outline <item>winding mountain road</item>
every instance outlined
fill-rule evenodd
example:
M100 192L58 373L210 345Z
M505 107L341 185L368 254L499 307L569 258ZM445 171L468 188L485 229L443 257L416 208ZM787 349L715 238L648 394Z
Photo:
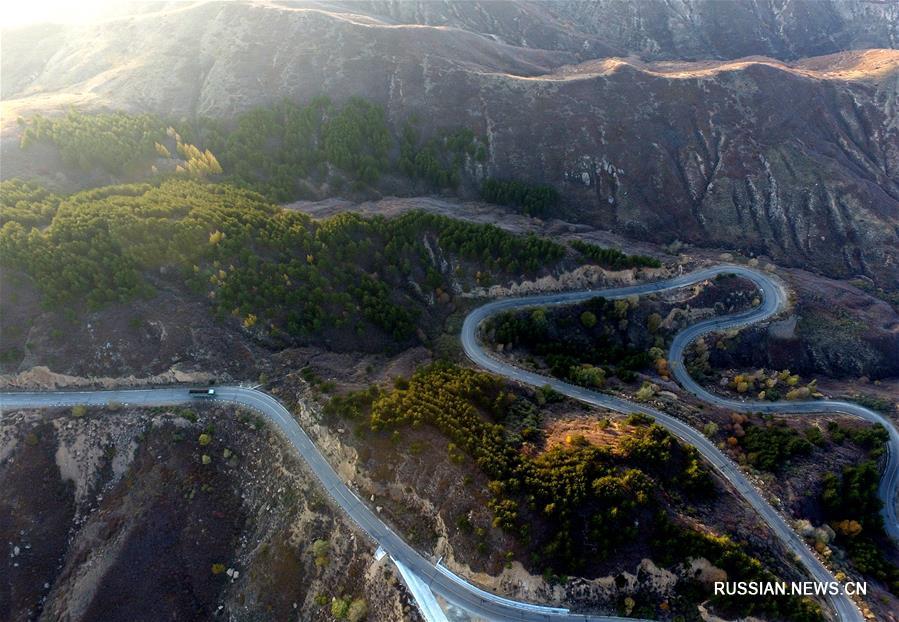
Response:
M899 480L899 431L882 415L854 403L825 400L776 402L754 402L724 399L705 390L687 373L683 360L685 349L694 339L711 332L726 330L765 320L779 312L787 302L786 292L771 276L743 266L720 265L665 280L609 289L558 293L496 300L475 309L465 319L461 337L465 352L476 365L513 380L534 386L549 386L559 393L586 403L624 413L638 412L650 416L687 444L694 446L758 513L781 541L800 561L814 581L833 582L834 577L788 523L764 498L737 466L702 433L683 422L652 407L595 391L519 368L488 353L479 341L479 328L486 319L498 313L526 308L565 305L584 301L598 296L614 299L681 288L725 274L733 274L749 280L759 288L761 303L746 311L703 321L689 327L676 335L669 353L669 364L676 380L688 391L707 402L743 412L764 412L783 415L809 413L844 413L883 425L890 433L884 473L879 487L885 529L894 540L899 541L899 527L896 516L896 497ZM840 620L863 620L862 615L852 601L843 594L828 599Z
M409 545L387 525L352 490L349 484L341 479L287 409L276 399L261 391L239 387L217 387L214 400L244 406L259 413L274 425L303 458L332 499L355 523L393 559L398 561L420 578L432 591L458 607L487 620L533 622L635 622L635 619L612 616L593 616L571 613L566 609L542 606L503 598L472 585L439 563L429 560ZM92 391L80 392L0 393L0 418L6 412L18 409L68 407L79 405L105 406L111 403L143 407L176 405L210 399L192 397L186 388L162 388L158 389Z
M684 364L684 354L689 344L704 335L742 326L763 319L753 313L754 309L734 316L710 318L690 326L676 335L669 352L670 368L674 377L683 388L705 402L739 412L759 412L777 415L837 413L853 416L884 427L889 435L884 470L879 486L879 497L884 505L881 511L885 531L893 541L899 544L899 519L896 514L899 501L899 430L888 418L880 413L851 402L833 400L777 401L732 400L713 394L700 385L690 376ZM763 303L757 312L769 317L779 311L786 300L786 296L779 284L765 274L742 268L732 272L751 280L760 288L764 301L777 300L779 305L772 309Z
M496 300L475 309L465 319L461 336L464 350L475 364L516 381L536 386L550 385L557 391L577 400L624 413L641 412L654 418L680 439L696 448L721 475L748 501L782 542L801 561L814 581L833 582L833 576L734 464L702 434L680 420L648 406L590 390L518 368L488 355L478 340L479 325L494 313L528 307L569 304L598 296L617 298L675 289L730 272L755 282L762 294L762 303L754 309L727 317L715 318L693 325L675 337L671 350L670 361L674 377L688 390L704 400L735 410L784 413L837 412L850 414L885 425L891 434L887 468L880 490L885 506L884 518L891 536L898 533L894 503L897 481L897 457L899 453L899 435L883 416L851 403L826 401L771 403L729 401L709 393L691 379L683 367L683 351L692 340L711 331L722 330L766 319L783 307L786 299L783 289L768 275L740 266L718 266L670 279L627 287ZM264 392L240 387L218 387L215 400L242 405L260 413L277 428L303 458L332 498L359 526L394 559L399 561L424 581L433 592L471 613L489 620L541 621L618 622L635 620L609 616L587 616L559 608L547 607L506 599L480 589L420 554L394 532L344 483L283 404ZM64 407L78 405L105 405L113 401L135 407L183 404L194 400L185 388L72 392L0 393L0 413L14 409ZM840 594L828 600L840 621L861 622L864 618L849 598Z

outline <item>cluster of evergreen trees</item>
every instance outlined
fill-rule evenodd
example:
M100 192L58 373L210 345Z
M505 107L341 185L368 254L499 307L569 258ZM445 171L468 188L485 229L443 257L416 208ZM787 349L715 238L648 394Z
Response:
M811 454L813 447L812 443L792 428L781 422L761 426L757 425L749 425L745 431L745 435L740 441L741 446L745 449L749 462L757 468L772 472L779 471L788 465L791 457Z
M400 138L400 154L398 164L399 171L411 178L422 180L430 189L456 189L461 181L461 173L467 159L472 159L476 162L485 162L487 150L471 129L461 128L454 131L443 131L426 141L422 140L415 119L404 125Z
M27 148L36 142L45 141L56 145L64 162L83 171L88 172L98 167L111 174L119 175L131 173L154 157L156 143L165 139L166 125L159 117L148 114L131 114L118 112L97 114L87 114L71 109L63 117L49 118L37 115L27 121L20 118L19 122L23 127L21 146Z
M21 147L26 148L40 141L55 144L65 163L86 172L98 168L116 176L147 173L155 157L170 158L175 148L166 138L177 140L177 152L188 162L181 168L195 176L224 174L227 181L259 192L272 201L285 202L309 195L309 182L328 182L339 192L347 180L357 189L376 184L384 173L394 171L422 182L428 190L455 189L460 182L462 169L467 160L483 162L486 158L485 146L470 129L443 130L424 141L414 121L407 122L398 136L393 135L382 106L355 97L338 106L326 97L317 97L305 105L286 101L249 111L230 121L207 119L171 124L152 114L84 113L72 109L63 117L48 118L38 115L27 121L20 119L23 128ZM395 161L390 157L398 143L399 155Z
M845 467L841 473L829 473L825 475L820 499L826 518L837 534L837 543L845 549L853 565L858 571L883 583L893 593L899 596L899 567L888 559L883 552L887 539L881 514L882 504L878 492L881 475L876 460L883 453L888 434L881 426L846 431L833 422L829 427L832 442L843 442L847 437L867 450L867 458L859 464Z
M514 207L531 216L542 217L548 216L557 204L559 199L558 193L552 186L541 184L533 184L515 180L502 180L494 178L487 178L483 183L481 189L481 196L487 202Z
M612 301L598 297L581 304L563 307L501 313L491 318L486 325L487 332L494 342L522 348L542 358L552 375L574 383L594 387L600 386L605 378L614 375L627 382L633 380L635 373L650 365L663 354L654 350L659 336L642 330L636 342L626 329L635 309L625 300Z
M23 120L22 148L27 148L39 141L55 144L65 163L87 172L98 168L115 175L146 173L155 157L170 158L174 148L166 138L177 140L177 150L187 163L182 169L196 176L224 174L227 181L259 192L272 201L285 202L308 195L308 181L329 182L338 192L347 180L357 188L375 185L383 174L394 170L423 182L430 189L456 189L466 158L485 160L486 152L482 143L470 129L446 130L423 141L413 123L407 123L400 136L394 137L382 106L355 97L338 106L326 97L316 97L306 105L285 101L241 114L231 121L200 119L190 122L171 123L151 114L103 113L86 114L72 109L63 117L49 118L38 115L27 121ZM396 162L390 157L398 142L400 154Z
M525 540L534 552L532 561L549 575L575 572L640 537L651 542L654 558L671 566L699 556L726 570L732 580L774 580L773 575L728 538L703 534L674 524L657 501L658 490L664 489L666 495L698 499L714 490L707 471L695 450L681 446L665 429L643 416L633 416L616 450L596 446L576 435L564 443L539 453L522 451L522 443L533 441L535 433L509 435L506 423L530 418L539 407L528 397L513 392L499 379L486 373L447 364L436 364L419 370L390 389L372 388L332 399L325 409L329 415L349 417L368 424L374 432L390 433L400 443L403 428L430 425L447 437L450 455L465 454L488 476L494 524ZM766 614L804 622L821 621L821 611L811 600L788 597L764 600L734 597L713 597L714 604L739 615ZM694 602L702 598L691 591L688 596ZM702 592L705 588L698 584L690 588Z
M330 179L339 184L345 178L360 186L374 184L390 166L389 153L393 141L383 108L360 98L352 98L340 107L326 97L317 97L305 105L286 101L240 114L231 121L200 119L182 128L184 138L211 151L220 161L227 181L259 192L272 201L285 202L306 196L308 180L323 181ZM332 176L332 168L339 170L341 175Z
M659 425L639 423L615 452L592 445L581 437L531 458L519 449L524 437L508 435L500 422L520 418L524 397L515 395L497 378L485 373L445 364L437 364L419 370L407 381L388 391L368 391L335 399L329 412L365 418L373 431L399 430L406 426L432 425L441 431L453 445L473 459L490 480L494 524L533 542L543 565L563 571L575 571L597 556L603 557L619 545L633 540L637 536L635 521L653 508L656 483L663 483L669 491L697 495L709 490L710 480L694 449L682 447Z
M297 212L282 210L251 191L179 177L155 185L139 184L101 188L61 198L29 184L13 181L2 184L0 255L4 264L24 269L36 278L50 306L68 305L82 300L92 307L153 293L144 275L150 271L174 275L208 297L221 315L241 317L245 327L277 339L310 339L329 329L364 334L372 327L401 345L415 333L416 318L427 301L409 282L448 289L447 278L472 278L470 272L488 269L517 276L532 274L563 259L565 247L533 236L516 236L491 225L474 224L414 211L393 219L346 214L316 222ZM430 254L436 247L454 262L454 273L446 275Z
M645 267L656 268L661 267L661 262L654 258L643 255L628 255L616 249L602 247L578 240L570 241L570 246L584 257L603 267L614 270Z
M59 197L37 184L18 180L3 181L0 197L0 226L9 221L16 222L27 229L44 226L49 223L55 213L60 201Z
M322 128L322 142L324 155L328 162L348 172L361 182L368 184L374 183L388 164L388 153L391 143L391 136L387 124L385 111L381 107L358 98L353 98L338 110L331 109L327 110L327 122Z
M308 181L330 182L339 186L346 179L360 187L374 184L390 166L389 152L394 143L383 107L357 97L339 106L323 95L304 105L285 100L267 107L254 108L229 121L202 118L186 125L180 130L186 139L211 151L219 160L224 171L224 180L259 192L271 201L284 202L308 196Z
M327 111L333 107L330 101L324 98L316 98L306 105L283 102L267 108L258 108L242 114L229 123L219 120L201 119L185 130L189 139L208 147L219 159L230 181L255 190L274 201L288 201L302 195L299 180L323 173L324 164L322 133ZM338 142L333 136L332 143Z

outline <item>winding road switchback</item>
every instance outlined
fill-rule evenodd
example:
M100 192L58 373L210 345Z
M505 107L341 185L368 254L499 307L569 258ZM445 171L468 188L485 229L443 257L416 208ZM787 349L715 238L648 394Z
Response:
M545 294L495 300L473 310L465 319L461 336L465 353L475 364L496 374L532 386L550 386L556 391L579 401L623 413L639 412L652 417L685 443L695 447L705 458L757 512L787 549L795 555L815 581L832 582L835 578L788 523L764 498L737 466L700 432L682 421L650 406L594 391L553 378L519 368L488 353L480 341L479 328L483 322L497 313L535 307L556 306L576 303L600 296L613 299L678 289L725 274L733 274L747 279L758 287L762 303L749 310L700 322L685 329L675 336L669 355L669 363L675 378L685 389L704 401L743 412L764 412L783 415L809 413L844 413L883 425L890 432L884 472L879 489L886 531L894 540L899 541L899 526L896 519L896 494L899 481L899 433L894 425L881 414L853 403L823 400L778 402L748 402L724 399L705 390L687 373L683 360L685 349L695 339L705 334L744 326L770 318L784 308L787 298L783 287L770 275L743 266L719 265L665 280L614 288ZM863 620L860 611L846 595L837 595L828 600L840 620Z
M649 415L683 441L695 447L733 487L755 509L789 551L794 553L815 581L832 582L835 578L736 466L701 433L680 420L648 406L590 390L518 368L488 354L480 343L478 330L482 322L496 313L528 307L570 304L598 296L616 298L672 290L731 272L750 280L760 288L762 303L749 311L704 321L685 329L674 338L670 358L673 375L688 390L702 399L735 410L783 413L842 412L885 425L891 435L885 475L879 489L886 505L884 517L892 537L899 533L895 520L896 462L899 451L899 435L884 417L856 404L829 401L766 403L729 401L709 393L691 379L682 365L685 346L700 335L764 320L779 311L787 301L783 289L768 275L740 266L715 266L663 281L602 290L571 292L496 300L473 310L465 319L461 336L464 350L475 364L512 380L535 386L549 385L561 393L583 402L624 413L638 412ZM423 556L396 534L344 483L290 413L279 401L262 391L240 387L218 387L215 399L252 408L271 422L303 458L336 504L394 559L400 561L435 592L453 604L487 620L533 622L634 622L633 618L576 614L570 611L507 599L484 591ZM0 416L7 410L107 404L114 402L135 406L180 405L194 400L185 388L72 392L0 393ZM828 599L838 619L844 622L862 622L863 616L848 597L839 594Z

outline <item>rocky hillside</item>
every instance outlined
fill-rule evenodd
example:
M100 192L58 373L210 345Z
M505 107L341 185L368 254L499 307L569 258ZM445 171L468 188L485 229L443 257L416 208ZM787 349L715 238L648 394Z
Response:
M364 14L396 24L418 24L453 27L487 34L501 41L518 46L572 51L586 58L613 55L637 55L645 59L729 59L751 55L764 55L781 59L793 59L861 48L895 48L899 42L899 6L892 2L877 0L855 1L825 0L747 0L740 2L722 2L718 0L681 0L665 2L654 0L560 0L553 2L452 2L447 0L422 2L376 0L372 2L320 2L321 7Z
M674 3L392 3L198 3L77 28L39 27L4 34L2 76L5 176L28 169L17 165L15 116L73 106L154 111L174 118L204 115L227 118L252 106L280 99L306 100L324 91L337 101L358 94L384 105L397 126L413 114L446 127L469 126L490 141L486 174L551 183L561 190L567 216L643 239L667 243L675 239L767 254L781 262L815 268L835 276L865 275L893 289L899 277L899 52L895 52L899 7L889 2L768 2L724 3L700 0ZM822 52L832 55L793 60Z
M820 277L811 278L797 270L786 274L789 287L797 294L797 301L791 314L766 326L747 327L735 335L728 337L722 347L710 347L712 367L716 369L733 368L748 368L789 369L801 375L852 378L865 377L875 381L899 376L899 312L886 303L872 298L850 285Z
M27 411L5 413L0 425L0 482L6 491L0 503L0 533L8 551L0 561L0 618L11 621L52 620L251 620L274 619L332 620L332 597L368 610L370 621L419 619L387 561L374 561L374 547L326 503L324 493L284 441L253 415L206 407L197 410L60 410L49 414Z

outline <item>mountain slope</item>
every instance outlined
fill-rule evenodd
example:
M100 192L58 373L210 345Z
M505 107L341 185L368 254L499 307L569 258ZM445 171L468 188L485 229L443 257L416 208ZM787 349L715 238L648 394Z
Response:
M817 268L834 276L866 275L891 288L899 279L899 52L890 49L847 52L788 63L758 56L724 61L646 61L605 55L610 51L654 49L673 58L694 47L709 57L769 49L786 57L811 49L830 49L867 39L892 46L896 5L859 2L793 4L773 22L759 12L756 45L723 52L716 43L692 38L685 49L655 43L625 44L608 34L624 5L480 3L311 3L282 7L271 4L205 3L186 5L87 27L6 32L3 43L4 169L16 172L15 116L69 105L152 111L174 118L201 115L223 117L279 99L306 100L324 91L337 100L360 94L385 106L392 124L399 125L412 114L435 122L425 128L468 126L489 139L488 175L551 183L561 189L569 216L660 243L677 239L768 254L781 262ZM720 3L670 3L691 14L696 33L719 33ZM801 10L832 15L806 23L806 37L791 34ZM840 37L822 48L821 41L836 13L845 16ZM621 29L617 38L639 40L649 21L640 17L637 30ZM768 37L773 28L795 47L784 51ZM736 25L742 17L745 4L731 16ZM645 12L659 3L633 5Z
M366 2L348 0L314 3L325 10L362 14L392 23L449 26L488 34L515 46L565 50L580 54L585 58L634 54L649 59L730 59L752 55L765 55L781 59L792 59L864 48L895 48L899 42L899 4L879 0L744 0L740 2L724 2L717 0L574 0L507 2L500 1L454 2L447 0L420 2L381 0ZM295 6L301 3L281 2L281 6Z

